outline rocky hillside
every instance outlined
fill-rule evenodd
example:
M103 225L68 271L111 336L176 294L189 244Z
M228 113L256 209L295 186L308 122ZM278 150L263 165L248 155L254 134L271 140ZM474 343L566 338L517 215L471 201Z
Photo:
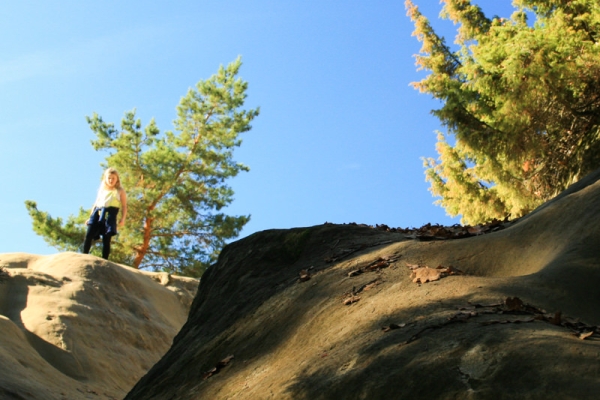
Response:
M140 271L87 255L72 253L64 253L51 256L37 256L19 253L0 255L0 399L72 400L77 399L122 399L131 388L171 346L173 338L187 319L189 308L198 286L198 280Z
M475 227L456 233L457 228L430 227L415 231L348 224L260 232L229 245L202 279L188 319L167 354L138 382L126 399L500 399L527 398L596 399L600 390L600 187L600 171L584 179L531 214L512 224L498 224L493 228ZM111 332L116 336L125 326L116 326Z

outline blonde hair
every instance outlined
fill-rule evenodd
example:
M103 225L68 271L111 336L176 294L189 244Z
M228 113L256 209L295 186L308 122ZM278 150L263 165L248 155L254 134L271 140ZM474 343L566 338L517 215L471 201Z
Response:
M103 174L101 183L100 188L104 188L104 189L108 190L112 189L107 185L106 181L108 176L113 174L117 176L117 181L113 187L120 191L122 190L122 188L118 171L114 168L110 167L108 168L107 168Z

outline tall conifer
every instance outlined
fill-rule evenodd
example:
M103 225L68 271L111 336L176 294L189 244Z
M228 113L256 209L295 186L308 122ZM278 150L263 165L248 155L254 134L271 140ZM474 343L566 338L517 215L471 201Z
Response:
M136 267L167 271L186 275L199 276L215 258L227 240L236 237L250 216L229 216L221 211L233 201L233 191L225 182L240 172L250 170L246 166L233 160L233 150L241 144L240 134L251 129L250 123L258 114L258 109L242 110L246 98L247 83L237 77L241 64L240 58L225 67L221 66L217 73L205 81L201 81L182 98L177 108L177 118L174 123L174 131L160 132L153 119L143 130L141 121L135 117L135 111L126 112L119 130L95 113L86 119L97 138L91 142L95 150L109 152L103 167L110 166L118 169L123 187L127 190L128 209L126 226L120 230L111 250L111 260ZM70 216L65 222L37 209L36 202L27 201L26 206L32 218L34 231L59 250L79 251L85 235L85 224L89 211L82 208L77 216Z
M517 0L513 2L516 8L511 18L487 17L478 6L467 0L444 0L442 15L458 25L454 49L435 33L430 24L411 0L405 0L407 11L415 26L414 34L423 44L417 58L417 67L431 72L422 81L413 83L415 88L442 101L443 106L433 112L447 129L447 133L439 133L437 148L439 159L425 159L426 174L432 194L441 198L437 201L452 216L462 215L462 222L473 224L495 219L516 218L530 211L588 173L600 166L600 30L600 3L595 0ZM528 23L528 16L536 20Z

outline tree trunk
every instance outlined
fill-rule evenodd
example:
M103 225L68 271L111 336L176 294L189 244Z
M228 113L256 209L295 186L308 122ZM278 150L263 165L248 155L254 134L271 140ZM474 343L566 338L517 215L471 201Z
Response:
M149 247L151 236L151 226L154 218L147 217L144 223L143 241L141 246L136 249L136 256L133 262L133 267L138 269Z

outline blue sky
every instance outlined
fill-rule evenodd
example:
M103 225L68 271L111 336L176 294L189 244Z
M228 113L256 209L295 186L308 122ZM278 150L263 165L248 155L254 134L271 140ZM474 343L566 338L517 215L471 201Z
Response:
M92 205L106 154L94 151L89 142L94 138L84 118L94 112L118 126L125 111L135 108L144 125L153 117L162 131L171 129L177 103L190 87L214 74L220 66L242 57L241 78L249 83L246 107L262 109L250 132L243 134L243 145L235 151L235 159L252 169L230 181L236 197L227 213L252 216L240 238L265 229L310 226L326 222L384 224L394 227L417 227L426 223L455 224L459 218L450 219L427 190L421 157L435 157L435 131L443 128L429 112L440 104L408 86L426 74L415 70L414 56L420 48L402 0L294 1L257 0L161 1L37 1L7 2L0 17L0 165L4 172L1 207L0 252L57 253L32 231L24 200L36 200L39 209L64 218ZM455 28L451 22L437 19L442 6L436 0L414 0L435 27L452 44ZM488 16L497 15L508 18L513 10L510 0L475 0Z

